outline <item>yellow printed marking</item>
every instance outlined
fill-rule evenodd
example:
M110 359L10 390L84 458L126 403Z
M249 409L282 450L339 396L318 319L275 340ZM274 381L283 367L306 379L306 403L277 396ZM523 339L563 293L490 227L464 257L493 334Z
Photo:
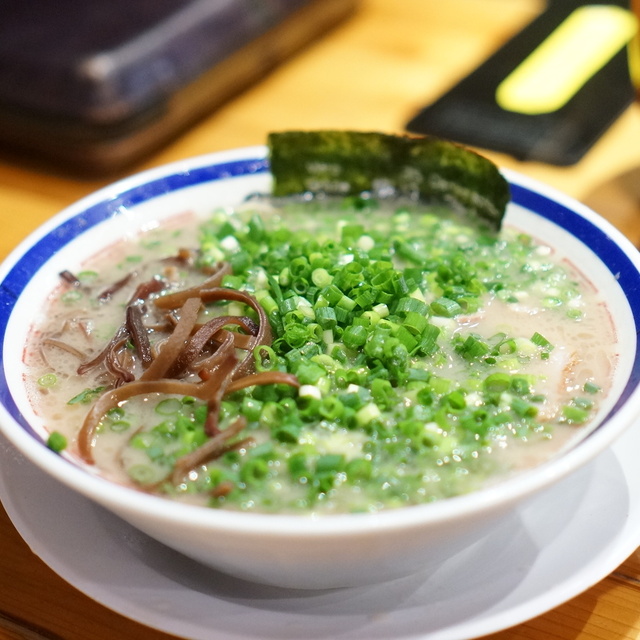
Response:
M533 115L552 112L560 108L570 100L586 82L632 39L637 30L637 20L631 12L621 7L610 5L586 5L572 12L537 49L533 52L508 76L499 85L496 92L496 101L502 109Z

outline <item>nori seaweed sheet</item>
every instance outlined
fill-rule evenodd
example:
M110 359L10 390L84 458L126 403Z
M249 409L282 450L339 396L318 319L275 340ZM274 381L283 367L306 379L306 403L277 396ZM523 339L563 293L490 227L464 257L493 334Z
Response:
M499 229L510 197L509 185L495 164L481 155L448 141L433 137L419 137L399 136L375 132L322 130L273 132L268 137L270 166L274 181L273 196L281 196L308 193L342 196L370 193L378 198L388 195L416 198L424 202L445 204L477 215L495 229Z

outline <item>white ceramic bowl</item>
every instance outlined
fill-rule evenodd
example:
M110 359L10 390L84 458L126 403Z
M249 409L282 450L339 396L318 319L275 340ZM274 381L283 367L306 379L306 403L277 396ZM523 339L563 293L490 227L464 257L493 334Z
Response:
M435 503L378 513L321 517L266 515L220 511L175 503L102 480L93 469L45 447L46 432L29 404L23 383L22 352L29 329L63 269L70 269L115 239L184 210L209 211L215 206L238 203L249 193L269 191L271 181L265 147L256 147L190 159L139 174L103 189L61 212L31 235L7 259L0 269L0 330L2 334L2 366L0 370L0 425L3 433L28 458L49 475L115 513L153 537L203 563L245 579L283 587L320 588L360 585L406 575L455 553L494 530L523 500L549 487L602 452L640 414L640 358L636 337L640 322L640 261L636 249L606 221L575 201L511 172L504 172L513 189L506 220L559 247L606 296L622 345L609 404L605 405L600 423L589 435L560 456L513 479L475 493Z

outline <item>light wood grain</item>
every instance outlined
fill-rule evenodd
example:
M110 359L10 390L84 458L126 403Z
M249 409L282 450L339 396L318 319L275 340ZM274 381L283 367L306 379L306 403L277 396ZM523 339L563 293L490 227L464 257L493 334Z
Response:
M215 111L152 157L130 169L135 172L187 157L234 147L263 144L268 131L295 128L352 128L398 132L419 108L442 93L481 62L543 8L543 0L363 0L356 15L307 48L244 93ZM110 611L69 586L33 555L0 509L0 640L59 638L66 640L166 640L171 637L147 628ZM613 574L564 605L515 628L490 636L491 640L616 640L640 637L640 552L636 552ZM0 258L6 255L20 240L64 207L120 176L83 180L16 164L0 157ZM482 151L498 163L545 182L577 198L589 199L619 174L640 163L640 107L633 105L617 120L579 164L565 168L519 162L505 155ZM640 226L634 211L608 213L611 197L601 198L597 207L636 242L640 242Z
M145 638L156 640L169 640L172 636L158 632L153 632L142 625L114 613L82 594L49 569L40 559L35 556L13 527L4 509L0 505L0 640L36 640L40 638L72 640L138 640Z

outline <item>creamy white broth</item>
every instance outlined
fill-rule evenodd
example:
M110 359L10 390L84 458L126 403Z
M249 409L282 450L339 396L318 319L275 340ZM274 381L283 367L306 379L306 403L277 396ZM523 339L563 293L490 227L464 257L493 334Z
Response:
M586 414L592 418L606 394L616 359L616 338L609 313L590 284L569 263L557 264L553 250L533 245L524 270L504 287L482 293L480 308L448 317L428 312L428 322L440 330L438 356L411 357L410 366L418 379L432 375L463 386L467 409L483 404L481 379L492 371L532 378L527 402L537 411L535 426L525 428L524 420L497 430L491 437L478 436L478 446L456 445L449 430L430 418L420 399L422 379L393 387L401 390L396 402L405 412L398 419L396 410L383 410L379 416L369 400L361 407L364 424L361 428L322 416L315 422L304 422L293 437L297 442L275 441L274 450L253 466L264 476L257 489L241 477L244 463L257 459L257 452L274 444L272 432L260 425L268 418L254 418L236 439L240 444L219 458L191 470L184 480L165 489L171 498L233 509L295 512L308 509L326 512L378 509L438 499L480 487L547 459L588 428L588 419L572 423L562 413L575 397L589 405ZM78 433L90 404L68 402L88 389L109 388L109 377L101 367L80 376L76 374L80 352L86 360L100 351L121 324L125 306L137 284L159 275L175 290L191 285L204 276L164 258L176 255L183 247L198 247L198 223L180 218L180 224L147 232L141 239L115 245L82 266L78 273L87 289L82 300L73 300L74 289L64 283L51 295L46 324L35 327L26 358L31 371L28 382L34 407L45 419L49 430L65 434L73 454ZM111 479L146 489L167 478L169 469L149 461L148 450L127 446L160 420L153 412L160 397L152 396L123 402L128 428L113 431L106 420L95 438L94 463ZM343 266L361 254L376 250L376 233L412 233L432 223L433 214L353 211L347 223L366 225L352 249L340 254ZM279 212L258 205L266 223L287 228L313 222L308 239L341 232L343 211L339 209L324 215L319 209ZM476 335L486 342L503 332L524 357L499 356L497 365L471 364L449 346L456 336ZM303 384L299 392L288 389L280 399L284 416L297 403L296 411L308 411L307 405L334 392L347 402L369 393L366 386L352 381L337 389L322 378L319 384ZM483 256L474 255L474 230L455 222L440 223L442 237L464 248L473 259L509 262L511 247L523 241L513 229L504 229L500 248L485 249ZM214 260L226 260L242 251L242 241L234 237L234 228L242 237L251 213L226 211L214 215L213 229L227 223L229 232L208 247ZM263 412L273 400L261 400L263 391L249 391L234 401L222 402L221 423L225 427L236 416L239 406L262 403ZM106 304L96 303L96 294L134 270L137 275ZM322 330L315 359L319 362L341 343L339 335ZM269 287L262 266L243 283L253 294ZM211 305L201 312L201 320L223 313L240 315L243 306L232 302L229 309ZM437 301L440 291L424 287L409 294L428 306ZM412 435L388 436L396 420L422 424L406 425ZM306 477L290 470L302 450L308 466ZM543 357L541 348L530 342L536 332L554 346ZM316 466L337 461L329 483ZM375 465L378 457L386 471L371 479L369 467L359 461ZM429 457L420 463L416 451L432 440ZM73 354L42 338L46 336L70 346ZM53 373L56 382L49 387L37 383ZM268 275L283 283L287 280L282 269ZM144 368L132 357L132 369L139 377ZM395 267L408 264L406 258L394 255ZM132 478L131 467L150 469ZM311 483L319 484L313 498L308 497ZM470 369L476 378L468 389ZM509 405L509 392L499 402ZM379 485L369 494L368 483ZM585 384L598 391L585 392Z

